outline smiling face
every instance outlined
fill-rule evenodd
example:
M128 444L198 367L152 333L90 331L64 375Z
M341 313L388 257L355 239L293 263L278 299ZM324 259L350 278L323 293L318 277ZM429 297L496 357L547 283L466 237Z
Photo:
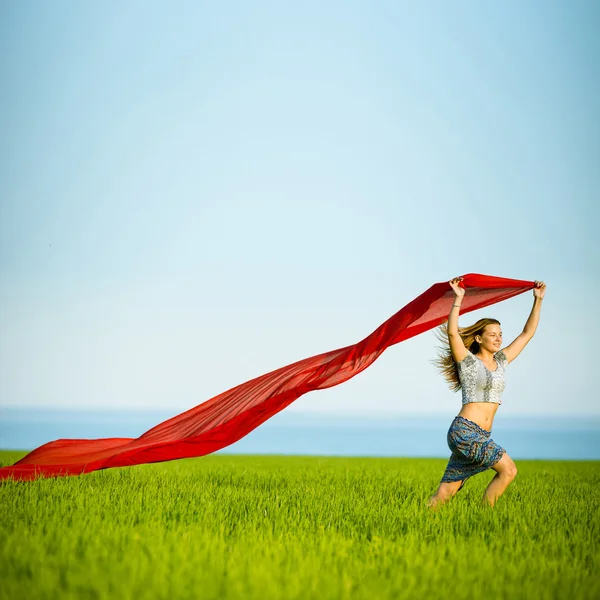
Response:
M500 325L496 324L489 324L485 326L482 335L475 335L475 340L479 343L481 347L492 353L498 352L502 346L502 333Z

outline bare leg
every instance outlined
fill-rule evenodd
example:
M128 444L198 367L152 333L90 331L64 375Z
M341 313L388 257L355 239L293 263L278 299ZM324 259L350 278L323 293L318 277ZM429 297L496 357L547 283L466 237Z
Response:
M444 482L440 483L439 487L436 493L431 497L427 507L434 509L446 502L453 497L461 486L462 481L457 481L455 482Z
M483 499L484 504L494 505L498 497L500 497L515 477L517 473L517 469L512 459L505 453L502 458L491 468L497 473L486 489Z

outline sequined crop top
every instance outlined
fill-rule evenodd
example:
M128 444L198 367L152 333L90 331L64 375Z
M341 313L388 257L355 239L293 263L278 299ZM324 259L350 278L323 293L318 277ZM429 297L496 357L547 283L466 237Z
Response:
M486 402L500 404L502 403L501 395L505 387L504 371L508 363L506 355L500 350L494 354L494 358L497 364L497 369L493 372L488 370L483 361L469 351L466 357L461 361L457 363L458 373L462 391L462 405L474 402Z

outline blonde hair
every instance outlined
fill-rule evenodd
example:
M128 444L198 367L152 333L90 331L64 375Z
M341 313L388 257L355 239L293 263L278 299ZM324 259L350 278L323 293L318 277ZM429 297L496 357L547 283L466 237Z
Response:
M435 335L442 344L442 347L438 347L438 358L432 361L447 381L452 391L459 391L462 387L459 379L457 366L451 354L448 336L448 327L446 322L435 331ZM471 353L476 354L479 352L480 344L475 340L475 336L481 336L487 325L495 324L500 325L498 320L490 318L483 318L471 326L459 328L459 334L462 339L465 346Z

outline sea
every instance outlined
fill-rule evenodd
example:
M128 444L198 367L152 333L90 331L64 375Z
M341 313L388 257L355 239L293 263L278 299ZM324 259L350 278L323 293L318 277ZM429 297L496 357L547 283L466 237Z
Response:
M448 457L450 453L446 441L447 430L454 415L401 414L381 415L342 415L283 411L234 444L220 451L224 454L295 455L384 457ZM30 450L55 439L95 439L107 437L137 437L159 423L183 411L180 410L55 409L0 407L0 449ZM555 416L516 416L496 415L492 436L515 459L600 460L600 416L591 415Z

